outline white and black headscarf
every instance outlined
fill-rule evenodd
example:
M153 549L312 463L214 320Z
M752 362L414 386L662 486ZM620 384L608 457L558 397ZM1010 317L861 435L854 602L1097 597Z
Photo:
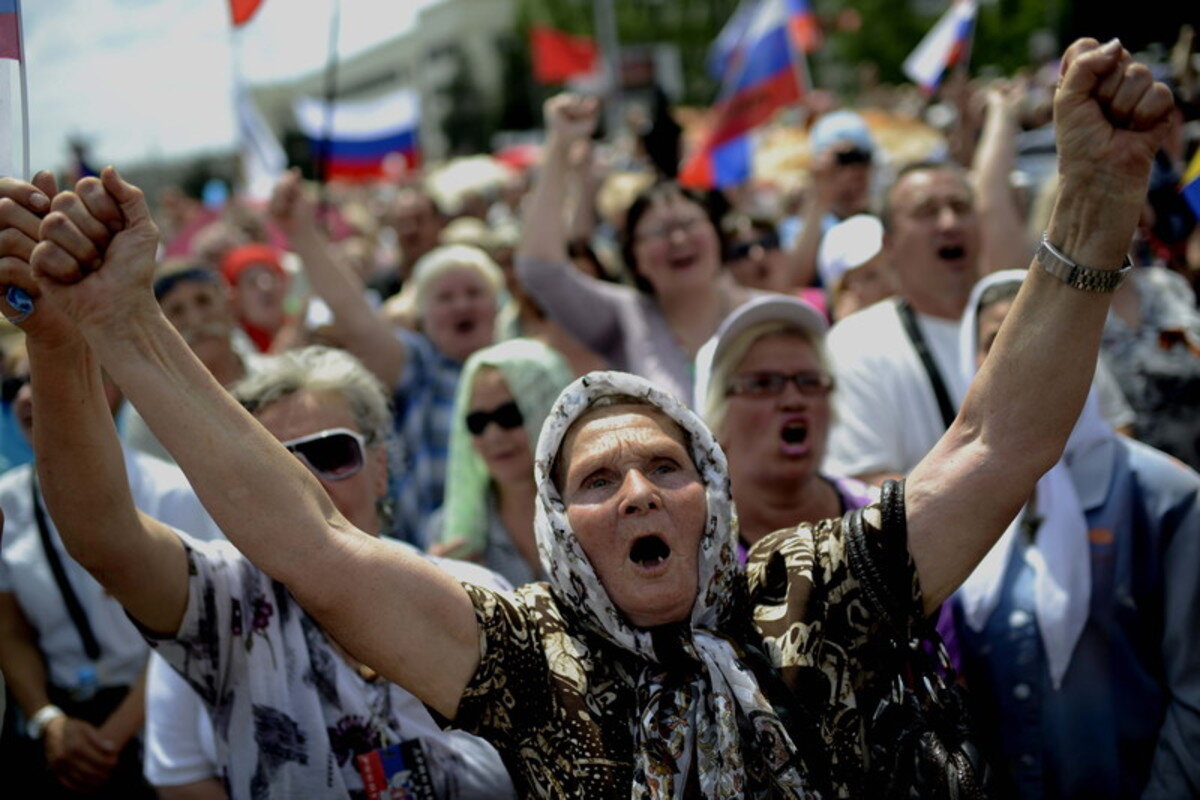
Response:
M537 446L535 469L538 491L535 526L540 557L555 596L585 626L615 646L639 657L645 664L638 678L637 720L634 729L634 779L630 798L672 799L684 796L689 769L695 770L703 797L711 799L749 796L746 755L759 760L751 772L768 776L771 797L812 798L801 774L795 746L754 675L722 632L735 628L740 570L736 555L736 528L724 455L705 424L677 400L640 377L618 372L593 372L565 388L546 421ZM610 599L570 527L565 506L551 476L555 460L569 427L599 398L613 395L631 396L652 405L680 425L689 438L692 459L706 488L707 522L698 547L698 590L688 623L670 644L698 666L684 682L672 676L670 663L678 653L667 655L662 639L650 631L632 626ZM748 732L755 741L742 742Z

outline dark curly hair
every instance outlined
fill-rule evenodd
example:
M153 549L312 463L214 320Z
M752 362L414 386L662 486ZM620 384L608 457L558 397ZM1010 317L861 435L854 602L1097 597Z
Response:
M654 294L653 287L638 268L634 254L636 228L642 217L657 203L674 199L681 199L694 203L703 209L718 238L718 253L723 253L725 248L725 234L721 231L720 221L730 208L730 204L722 192L702 192L681 186L673 181L661 179L640 192L628 209L621 240L621 256L638 289L649 296Z

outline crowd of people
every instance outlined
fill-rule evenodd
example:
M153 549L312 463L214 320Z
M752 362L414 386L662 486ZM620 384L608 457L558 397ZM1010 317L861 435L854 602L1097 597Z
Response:
M786 203L766 183L719 194L680 186L648 152L618 164L597 155L598 99L563 93L546 102L540 163L491 193L447 198L417 174L399 185L317 193L292 170L262 209L235 202L219 213L173 193L157 207L113 168L62 187L50 173L0 179L0 282L34 298L32 314L0 301L17 334L5 339L0 489L0 666L9 696L0 755L6 781L36 797L285 798L770 798L956 796L1099 798L1200 798L1200 228L1193 217L1164 241L1163 172L1179 178L1198 138L1196 78L1152 71L1114 41L1078 40L1053 76L973 86L960 127L933 156L897 164L858 110L827 109L810 124L808 182ZM965 704L951 726L914 712L905 724L940 738L936 754L888 736L881 721L921 693L898 649L946 653L935 681ZM1011 182L1021 137L1035 128L1053 131L1058 167L1035 192ZM1040 89L1053 99L1053 121L1028 112Z

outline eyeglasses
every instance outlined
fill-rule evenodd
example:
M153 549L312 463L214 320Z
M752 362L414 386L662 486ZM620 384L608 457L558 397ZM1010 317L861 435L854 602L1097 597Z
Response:
M780 247L780 239L775 233L768 233L760 238L752 241L730 245L727 249L724 256L726 261L737 261L749 257L756 248L760 248L764 251L774 251Z
M522 426L524 422L523 416L515 401L509 401L490 411L479 410L470 412L465 419L466 427L473 436L481 436L486 430L490 423L495 422L502 430L512 430Z
M707 222L707 217L694 216L689 218L670 221L638 233L634 237L639 241L659 241L668 239L674 231L678 230L688 235L695 230L697 226Z
M322 431L292 440L282 442L284 447L299 458L318 476L335 481L349 478L359 473L364 466L366 439L363 435L345 428L337 428Z
M833 376L820 372L806 371L790 374L775 372L754 372L733 377L726 391L726 396L737 395L764 397L778 396L783 392L789 382L793 383L803 396L816 397L827 395L833 388L834 384Z

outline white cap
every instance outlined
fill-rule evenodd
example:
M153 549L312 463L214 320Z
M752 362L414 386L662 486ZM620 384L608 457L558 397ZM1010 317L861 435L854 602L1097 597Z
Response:
M698 352L695 361L695 376L693 402L695 409L704 409L713 367L745 330L760 323L770 321L783 321L809 332L814 342L822 342L829 326L824 316L812 304L793 296L778 293L757 297L743 304L726 317L712 338L707 341Z
M877 217L860 213L837 224L824 234L819 248L817 260L818 270L823 286L832 290L847 272L868 262L883 250L883 225Z

